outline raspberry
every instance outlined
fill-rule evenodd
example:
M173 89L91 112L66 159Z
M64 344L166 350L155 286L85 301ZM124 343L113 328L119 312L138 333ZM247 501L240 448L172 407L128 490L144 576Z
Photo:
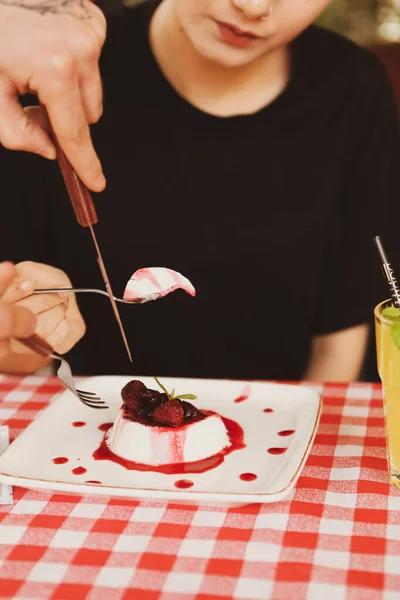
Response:
M201 420L206 416L192 404L189 402L181 400L182 401L180 401L184 411L184 418L185 422L193 422Z
M155 409L153 413L153 418L158 424L170 426L175 427L179 427L183 422L184 415L184 411L179 400L173 399L160 406Z
M140 407L141 401L141 394L147 389L145 385L140 381L136 380L132 380L125 385L121 392L121 395L124 402L125 406L128 410L135 411Z
M141 394L140 398L141 402L141 406L138 410L138 415L144 419L150 421L152 417L154 410L168 401L168 397L165 393L161 393L155 390L148 389Z

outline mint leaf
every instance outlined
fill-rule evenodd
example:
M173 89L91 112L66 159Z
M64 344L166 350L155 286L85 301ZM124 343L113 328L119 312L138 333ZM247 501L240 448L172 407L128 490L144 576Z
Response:
M391 336L393 342L396 347L396 348L400 350L400 321L394 323L390 326Z
M155 377L153 377L159 386L167 395L170 400L170 395L166 388L161 383L158 378L154 376Z
M153 376L154 379L162 390L167 394L169 400L176 398L177 399L187 399L192 400L197 399L197 396L196 396L192 394L186 394L175 396L175 387L170 394L168 391L159 380L157 377Z
M392 318L400 318L400 309L391 306L383 309L382 314L382 316Z

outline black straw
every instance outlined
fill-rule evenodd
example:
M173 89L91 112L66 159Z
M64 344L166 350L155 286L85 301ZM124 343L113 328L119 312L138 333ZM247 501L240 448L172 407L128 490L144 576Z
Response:
M382 269L386 280L388 284L393 304L396 308L400 309L400 291L398 282L393 269L389 261L384 250L382 243L379 236L375 236L374 240L380 256Z

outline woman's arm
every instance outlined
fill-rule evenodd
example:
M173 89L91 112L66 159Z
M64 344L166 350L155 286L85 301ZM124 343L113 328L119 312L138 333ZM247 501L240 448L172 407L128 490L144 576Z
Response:
M305 379L311 381L336 382L347 382L356 381L359 376L366 350L369 330L368 325L362 324L338 332L322 335L315 336L312 340L311 353L308 366L304 375Z

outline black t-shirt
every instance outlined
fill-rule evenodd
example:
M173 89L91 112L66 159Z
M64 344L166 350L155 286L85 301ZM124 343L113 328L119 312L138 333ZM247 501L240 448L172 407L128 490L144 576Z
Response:
M87 325L87 334L68 355L75 374L152 374L167 376L299 379L305 371L312 335L336 331L370 320L374 303L387 295L371 239L379 232L394 253L396 225L400 225L398 205L399 139L392 93L381 67L369 53L341 37L312 25L292 43L293 70L289 86L273 103L252 115L221 119L202 112L183 99L164 78L150 50L147 31L155 2L119 10L110 19L108 37L102 60L105 100L104 116L93 129L94 142L109 182L106 191L95 198L99 221L95 228L115 294L121 295L129 276L140 267L164 266L180 271L192 281L198 293L193 299L180 290L159 301L120 308L135 362L129 363L107 298L81 294L77 298ZM0 149L1 188L3 209L0 227L0 259L42 261L64 269L78 287L103 287L89 231L78 227L56 163L34 156Z

